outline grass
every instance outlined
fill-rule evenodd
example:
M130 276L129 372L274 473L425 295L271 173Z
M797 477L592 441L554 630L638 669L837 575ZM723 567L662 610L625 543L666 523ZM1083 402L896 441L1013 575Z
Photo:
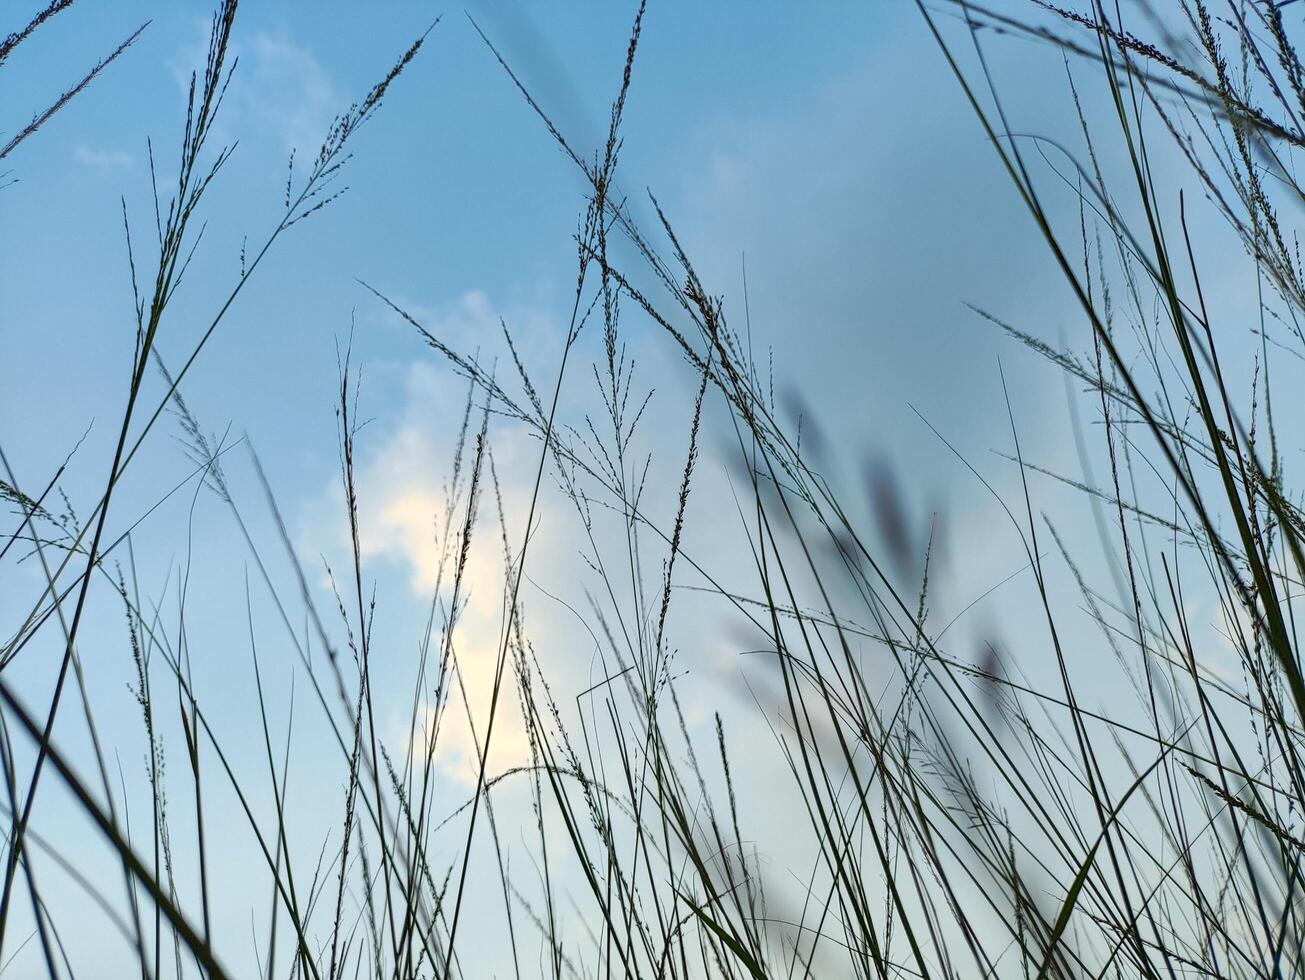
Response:
M360 130L404 72L421 71L419 37L356 105L344 110L179 368L164 365L158 346L230 148L209 145L233 66L227 60L238 4L226 0L214 15L205 67L192 79L173 183L153 166L157 239L144 248L124 207L136 317L132 370L102 485L77 517L61 491L62 470L30 487L0 458L12 519L0 562L36 561L45 580L0 653L5 874L0 892L0 964L54 977L96 974L67 956L65 938L82 918L44 900L45 875L68 875L131 951L142 977L227 976L235 956L268 977L478 977L488 936L518 977L1292 977L1304 972L1305 696L1293 602L1305 569L1305 516L1287 476L1291 418L1275 414L1272 378L1289 378L1305 297L1291 216L1302 195L1290 162L1305 140L1305 79L1283 5L1236 0L1217 10L1186 0L1152 18L1096 3L1076 12L1042 4L918 6L1065 286L1085 335L1081 348L1052 346L989 311L978 311L1077 385L1075 405L1097 424L1081 481L1025 458L1014 407L1002 442L1020 490L1004 498L961 448L939 442L1001 509L1026 559L1029 644L1051 681L1032 679L994 644L971 661L955 652L940 621L934 534L909 534L897 480L881 469L869 482L869 519L827 473L818 430L785 419L734 303L710 291L654 196L655 227L641 227L618 183L623 124L646 9L637 7L602 147L574 147L484 32L481 39L586 183L588 204L576 232L576 280L556 365L537 381L505 327L508 370L452 346L377 288L365 289L467 383L437 533L435 581L412 670L405 740L392 739L375 677L377 599L365 566L356 465L362 428L353 348L340 351L337 421L349 564L326 568L329 602L298 552L257 455L247 454L263 499L243 502L226 476L234 446L208 435L181 388L250 278L303 220L325 220ZM137 581L132 530L112 532L121 479L165 416L177 422L194 470L184 485L220 500L250 557L245 589L260 772L229 751L195 684L183 585L176 613ZM686 713L684 594L690 581L762 641L771 689L753 707L771 742L738 744L719 713L705 725ZM557 678L522 581L551 586L531 549L543 507L563 509L591 578L583 619L604 669L587 690ZM1077 121L1081 143L1070 150L1012 128L986 47L1013 36L1065 52L1066 118ZM81 665L85 651L126 641L147 754L148 798L132 800L114 778ZM624 323L635 315L693 370L682 448L662 498L640 440L651 393L634 367ZM1174 154L1243 247L1259 299L1253 330L1218 320L1185 196L1166 184L1161 154ZM733 486L747 583L718 581L692 523L701 444L708 425L726 432L741 475ZM268 663L294 662L322 734L312 764L336 766L340 797L326 839L307 848L291 775L304 766L291 735L303 702L271 703ZM216 930L212 814L220 795L245 823L250 871L267 895L249 938ZM488 704L474 711L465 660L472 553L487 539L505 568ZM79 865L79 842L42 835L32 807L55 781L116 860L120 881ZM507 428L534 438L523 508L506 507L493 438ZM1090 563L1034 493L1049 478L1077 491L1071 520L1097 528L1103 561ZM476 779L454 800L436 757L460 711L470 729ZM92 589L118 597L127 625L117 641L85 626ZM2 669L35 648L57 651L44 697ZM495 771L491 752L514 711L525 734L529 762ZM123 54L138 31L0 150L4 157ZM600 409L569 418L565 394L583 376ZM0 44L0 61L65 8L64 1ZM76 757L61 746L77 703L90 747ZM782 841L755 837L776 807L792 806ZM254 615L254 596L276 612L275 642ZM808 857L777 874L769 853ZM1135 696L1097 703L1102 684ZM157 370L164 395L148 396L145 379Z

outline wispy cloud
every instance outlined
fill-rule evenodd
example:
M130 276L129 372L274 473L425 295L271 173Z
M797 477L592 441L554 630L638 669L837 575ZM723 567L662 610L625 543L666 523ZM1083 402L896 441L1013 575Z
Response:
M286 149L296 149L302 153L314 151L324 138L333 117L347 102L338 91L325 70L312 52L289 39L260 32L251 39L246 60L250 67L241 95L243 106L251 116L279 135Z
M133 156L125 151L94 148L80 144L75 147L73 154L74 160L80 164L100 171L115 171L129 169L134 166L135 160Z
M347 107L349 100L343 96L313 52L286 35L259 31L231 48L228 64L238 63L220 118L224 141L226 132L247 132L251 123L276 141L278 150L296 150L301 154L312 155L323 140L336 113ZM167 62L183 92L189 85L192 72L203 72L207 48L207 24L201 24L195 40L179 49Z

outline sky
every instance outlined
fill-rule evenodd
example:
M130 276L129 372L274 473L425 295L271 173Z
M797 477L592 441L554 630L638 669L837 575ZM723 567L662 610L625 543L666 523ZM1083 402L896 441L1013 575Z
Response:
M241 7L234 36L239 61L214 140L237 147L206 202L206 233L158 345L170 365L183 359L238 276L242 244L260 242L276 219L292 157L311 158L334 115L359 97L438 16L424 48L354 143L342 198L286 234L238 298L182 388L206 430L255 447L315 590L347 559L335 412L341 349L362 372L358 469L365 561L382 597L377 642L388 649L395 738L403 739L403 688L432 581L431 525L439 512L466 384L363 284L387 296L453 347L504 359L500 319L537 377L553 377L569 312L584 185L472 27L473 17L571 142L589 153L601 145L634 11L630 4L361 4L267 2ZM972 303L1047 339L1085 335L1022 208L912 2L841 3L820 9L776 2L699 4L670 0L649 4L636 63L617 183L645 222L655 194L710 289L721 294L735 326L746 317L786 411L816 420L832 448L829 468L856 486L871 459L910 475L908 504L918 527L938 510L956 542L953 609L1020 566L1018 541L922 416L1004 487L1015 477L993 453L1010 449L1004 377L1025 452L1049 467L1075 471L1061 379L966 306ZM107 468L131 359L133 321L123 211L138 249L151 239L150 150L163 181L172 173L188 75L205 50L205 5L85 1L44 28L6 63L2 129L11 132L144 21L147 30L95 83L9 158L0 200L0 446L25 486L42 485L88 429L63 482L73 508L85 513ZM134 569L175 610L184 568L196 685L236 757L258 751L244 606L249 560L222 505L191 485L164 503L135 534ZM585 565L553 497L535 542L529 595L560 690L575 694L603 675L569 608L583 604ZM102 588L89 607L94 639L84 656L98 724L131 785L140 786L144 755L121 610ZM642 435L658 485L673 483L683 466L694 378L653 324L629 310L625 338L645 386L657 389ZM708 488L687 512L692 540L723 575L740 577L727 429L708 424L701 472ZM1030 81L1064 76L1055 53L1006 41L995 68L1022 126L1063 128L1064 91ZM125 529L191 469L169 417L125 480L110 529ZM735 636L722 628L683 648L682 659L746 726ZM521 525L538 444L496 421L493 438L508 514ZM474 555L468 631L492 641L499 612L493 550ZM40 572L32 561L0 569L0 612L7 624L25 612ZM227 468L258 536L275 533L243 445ZM287 696L296 670L264 602L256 617L277 697ZM53 788L38 808L38 827L55 843L70 843L81 825L66 796ZM306 826L340 799L339 778L307 768L299 792ZM451 800L465 791L475 751L455 732L439 762ZM49 648L36 645L14 667L36 704L50 682ZM596 404L587 366L562 388L563 413L576 420ZM502 765L525 752L521 731L508 728L498 742ZM85 730L68 711L57 734L85 752ZM468 657L468 683L484 691L493 663ZM31 948L14 959L13 976L35 976L40 962ZM685 635L714 614L685 598ZM106 926L73 937L83 952L108 944ZM248 883L237 865L220 868L223 886L238 894ZM0 12L0 32L10 31L29 11L20 3ZM72 903L87 899L54 872L49 887ZM249 911L240 907L218 931L240 935ZM998 625L978 609L975 636ZM146 386L152 408L164 391L155 377ZM302 743L322 735L303 720ZM276 574L290 570L275 546Z

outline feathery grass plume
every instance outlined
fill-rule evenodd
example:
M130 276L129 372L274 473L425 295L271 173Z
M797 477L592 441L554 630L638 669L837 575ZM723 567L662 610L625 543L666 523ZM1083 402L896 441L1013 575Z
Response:
M0 160L4 159L22 143L33 135L55 115L81 93L113 62L132 46L150 24L146 21L92 67L73 85L56 98L48 107L38 112L0 148ZM9 35L0 41L0 68L17 47L32 36L34 32L54 16L70 7L73 0L53 0L50 4L35 15L24 28Z

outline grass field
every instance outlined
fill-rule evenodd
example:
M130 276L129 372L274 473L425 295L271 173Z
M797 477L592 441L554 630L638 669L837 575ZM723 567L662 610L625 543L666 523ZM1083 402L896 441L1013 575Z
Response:
M151 201L121 204L134 325L122 334L121 413L70 435L54 472L24 469L3 450L42 405L2 403L0 461L2 853L0 975L131 977L467 977L1294 977L1305 973L1305 690L1294 609L1305 572L1305 510L1292 482L1305 293L1296 221L1305 198L1293 165L1305 142L1305 72L1294 45L1305 10L1289 0L1173 0L1171 4L903 3L937 54L929 65L977 122L1021 216L1004 234L1034 243L1044 262L1021 288L1060 298L1063 341L975 305L965 323L1000 337L1007 355L990 366L1004 421L977 445L959 444L913 405L920 432L991 522L933 507L929 479L860 449L854 412L825 418L799 394L822 380L792 377L755 340L745 266L739 283L712 283L660 197L621 179L626 117L656 5L634 7L598 143L581 144L477 19L475 41L538 124L520 137L551 140L584 190L567 285L545 338L504 320L496 333L452 336L385 282L358 279L356 310L387 318L460 408L430 420L443 435L434 511L371 513L377 481L411 479L414 464L378 470L371 444L367 339L350 325L335 342L336 540L309 541L254 436L216 430L184 397L235 312L278 291L278 255L333 220L378 119L428 63L454 11L411 39L332 120L317 151L295 155L261 233L242 239L236 264L204 244L223 233L224 207L211 205L240 139L223 121L242 23L235 0L224 0L187 88L182 130L154 132L147 153ZM1024 132L991 59L1020 46L1048 53L1060 132ZM1025 452L1043 407L1021 396L1027 369L1065 384L1079 470L1066 473ZM133 56L140 32L118 40L27 124L6 118L0 166L15 168L62 110ZM400 621L372 561L379 526L412 551L420 615ZM0 75L19 85L23 48L79 15L80 4L57 0L0 43ZM191 551L197 512L241 558L213 576ZM184 461L175 485L135 478L155 444ZM0 379L36 372L62 402L58 344L41 364L0 364ZM130 725L111 712L105 663L130 686ZM731 694L710 685L708 663L722 656L742 678ZM994 578L994 538L1011 542L1018 564ZM925 359L886 368L947 386ZM964 631L994 594L986 643ZM182 533L169 545L150 530L171 513ZM241 697L208 697L223 676ZM25 190L0 176L0 201ZM891 343L847 358L891 357ZM182 290L199 280L205 309Z

